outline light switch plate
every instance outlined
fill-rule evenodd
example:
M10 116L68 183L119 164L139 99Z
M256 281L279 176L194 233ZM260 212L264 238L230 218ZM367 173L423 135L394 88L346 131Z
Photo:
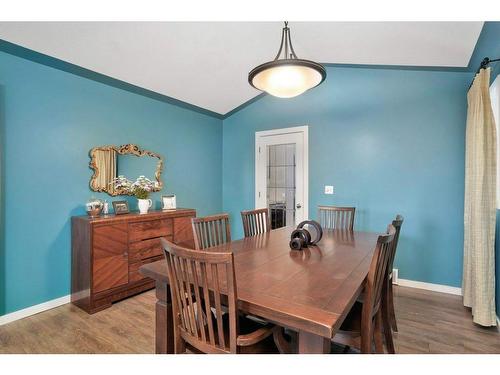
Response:
M334 194L334 187L332 186L325 185L325 188L324 193L327 194Z

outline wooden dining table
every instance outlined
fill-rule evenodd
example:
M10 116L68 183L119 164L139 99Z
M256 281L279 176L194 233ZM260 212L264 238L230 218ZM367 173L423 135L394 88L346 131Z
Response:
M238 310L253 315L294 331L298 333L298 353L328 353L330 349L330 341L338 330L352 306L360 294L367 274L378 237L377 233L362 232L345 230L325 230L321 241L316 245L300 250L291 250L289 244L292 227L285 227L262 234L230 242L207 250L217 252L233 252L234 256L237 289ZM156 353L173 353L174 348L172 305L165 259L141 266L140 272L156 281Z

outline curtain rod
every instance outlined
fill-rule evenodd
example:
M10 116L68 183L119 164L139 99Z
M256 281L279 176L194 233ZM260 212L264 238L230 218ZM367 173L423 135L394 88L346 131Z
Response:
M479 73L481 69L485 69L490 63L492 63L500 61L500 58L494 59L490 59L489 57L485 57L482 61L479 68L477 69L475 74L477 74ZM475 78L475 75L469 87L470 90Z

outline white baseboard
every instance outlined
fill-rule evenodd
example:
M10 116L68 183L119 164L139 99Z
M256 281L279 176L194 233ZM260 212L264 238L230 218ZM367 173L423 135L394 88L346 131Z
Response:
M70 303L71 299L71 295L68 295L55 299L36 305L20 310L1 316L0 317L0 326L23 318L40 313L41 312L55 308L65 304Z
M423 282L404 279L399 278L397 284L397 285L401 286L421 289L438 292L456 295L462 295L462 289L457 287L447 286L448 285L435 284Z
M0 317L0 326L35 314L69 303L70 303L70 294L59 298L36 305L1 316ZM432 291L457 295L462 295L462 291L461 288L423 282L397 278L397 283L393 283L400 286L422 289ZM500 319L497 315L497 326L500 327Z

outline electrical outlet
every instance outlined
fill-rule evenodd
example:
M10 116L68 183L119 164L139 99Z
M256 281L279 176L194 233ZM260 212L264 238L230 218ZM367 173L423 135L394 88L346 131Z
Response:
M393 269L392 274L392 282L393 284L398 285L398 269Z
M324 192L326 194L334 194L334 187L332 186L325 185Z

